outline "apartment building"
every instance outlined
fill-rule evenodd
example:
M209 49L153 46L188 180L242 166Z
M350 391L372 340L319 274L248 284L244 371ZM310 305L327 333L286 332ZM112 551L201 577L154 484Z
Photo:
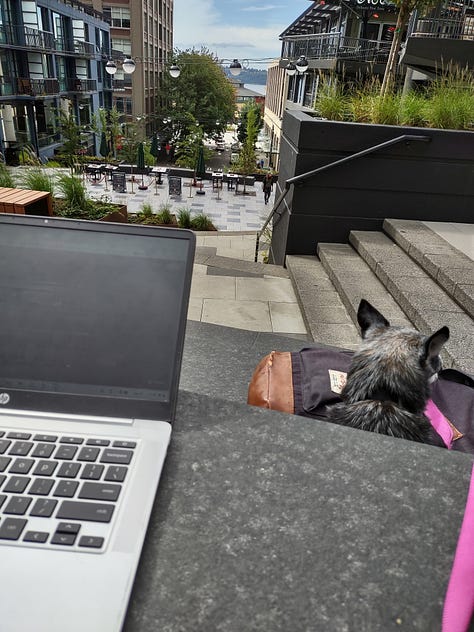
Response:
M264 131L271 142L273 167L278 168L278 151L281 133L281 123L285 109L312 109L318 87L320 73L331 72L343 78L351 78L372 75L383 76L396 25L397 7L388 0L348 0L342 3L331 0L311 1L307 9L279 36L282 43L281 56L268 70ZM424 14L413 12L405 35L398 68L400 78L409 70L411 80L425 80L450 63L474 69L474 0L445 0ZM307 71L298 73L293 64L302 55L307 61ZM293 66L289 74L287 68L291 62Z
M116 0L112 2L91 0L0 0L0 151L7 163L17 163L19 150L30 152L44 160L52 156L61 143L58 125L58 111L72 112L83 129L83 144L86 151L97 154L98 140L91 126L94 115L99 108L116 106L126 120L144 118L151 130L160 77L172 46L173 0ZM135 60L135 73L125 74L121 63L130 56ZM116 61L117 71L113 77L104 70L110 59Z
M102 9L105 19L110 25L111 49L111 57L117 64L117 71L113 78L113 104L126 115L136 117L147 115L147 127L153 127L152 116L156 109L157 93L166 62L173 48L173 0L115 0L111 2L103 0ZM125 73L120 62L130 56L136 63L134 72L130 74Z
M61 2L54 0L0 0L0 150L8 163L16 163L20 149L29 151L43 159L52 156L61 143L58 127L58 111L72 112L84 130L84 148L94 150L94 135L90 129L93 114L100 107L109 107L106 89L108 80L104 68L106 59L105 52L110 49L109 28L101 13L92 7L73 0Z

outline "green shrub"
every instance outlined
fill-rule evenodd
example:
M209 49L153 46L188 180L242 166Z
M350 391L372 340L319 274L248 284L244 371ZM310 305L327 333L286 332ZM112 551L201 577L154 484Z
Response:
M426 116L429 126L444 129L474 129L474 78L468 72L457 70L442 75L432 82L429 88L426 109Z
M116 205L111 205L103 202L90 200L87 202L86 206L82 208L76 207L71 207L66 204L64 200L56 200L55 207L55 214L63 217L77 219L96 221L101 219L110 213L117 210Z
M390 94L382 96L378 95L372 100L372 122L376 124L393 125L397 125L399 122L400 96L396 94Z
M160 208L159 212L157 214L158 223L159 223L167 225L169 224L173 224L173 216L169 207L165 205L161 205Z
M61 174L56 185L64 197L67 206L71 209L88 210L89 205L87 199L86 190L81 179L73 175Z
M20 165L40 166L41 162L34 151L30 146L27 145L22 147L18 155Z
M324 118L337 121L347 120L349 106L349 100L344 94L342 84L338 82L336 78L332 77L328 79L323 78L320 82L314 105L314 108L319 115Z
M351 120L362 123L368 123L372 122L372 115L374 96L370 93L364 93L363 90L358 91L349 98L348 111L350 112Z
M216 229L212 222L210 218L204 214L199 214L192 219L191 224L191 229L198 231L215 231Z
M153 216L153 211L152 207L150 203L144 203L142 206L140 214L144 216L142 217L149 217Z
M22 187L32 190L49 192L53 197L55 190L54 178L45 171L39 168L34 169L29 169L24 175L21 181Z
M446 129L474 129L474 77L469 71L449 68L421 92L418 88L405 94L394 93L381 97L379 80L373 78L361 84L346 84L347 95L343 93L334 77L321 79L319 91L314 106L316 112L327 119L394 125L404 125L420 127L436 127Z
M0 187L11 188L15 188L15 183L13 178L11 174L7 168L3 163L0 163Z
M399 121L401 125L420 127L426 126L425 112L426 110L426 100L425 96L415 91L412 91L401 97L399 109Z
M188 208L182 208L178 210L178 213L177 220L179 228L184 228L188 229L192 228L192 221L190 212Z

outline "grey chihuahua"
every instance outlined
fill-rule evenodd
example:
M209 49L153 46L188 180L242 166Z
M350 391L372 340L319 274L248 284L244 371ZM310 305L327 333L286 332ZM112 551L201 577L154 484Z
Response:
M428 337L412 329L391 326L381 313L366 301L361 300L357 316L363 339L361 346L352 358L346 382L341 394L343 402L328 408L328 420L339 424L420 442L433 443L432 426L424 413L429 396L430 380L442 366L438 355L449 338L449 328L443 327Z

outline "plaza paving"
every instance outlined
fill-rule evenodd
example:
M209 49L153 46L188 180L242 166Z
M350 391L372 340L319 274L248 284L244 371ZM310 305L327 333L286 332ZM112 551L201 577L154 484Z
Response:
M210 218L217 229L221 231L258 231L271 208L271 202L265 206L261 182L251 186L247 186L247 195L236 194L235 190L227 190L227 184L223 183L223 188L213 189L210 179L204 181L201 195L198 188L192 186L192 179L183 177L181 196L170 195L167 176L163 177L163 184L156 185L153 178L144 177L144 181L149 184L148 190L139 190L136 182L132 184L127 178L127 194L113 192L109 183L102 181L95 185L86 179L86 185L90 196L97 199L104 196L110 197L113 202L126 204L129 213L138 212L145 203L150 204L157 213L163 205L169 206L174 214L182 208L188 209L192 215L205 214ZM141 183L141 178L137 177L137 181Z

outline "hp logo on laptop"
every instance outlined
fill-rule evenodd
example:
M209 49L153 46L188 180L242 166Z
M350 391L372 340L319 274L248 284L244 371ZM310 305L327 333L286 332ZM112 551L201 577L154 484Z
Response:
M10 399L10 397L8 393L0 393L0 403L1 405L5 405L9 403Z

